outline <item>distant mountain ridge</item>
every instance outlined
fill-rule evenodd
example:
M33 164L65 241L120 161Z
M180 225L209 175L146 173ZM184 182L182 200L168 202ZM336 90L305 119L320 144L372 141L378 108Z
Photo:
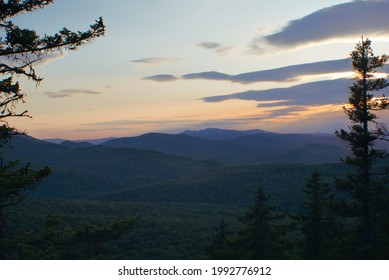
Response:
M198 130L200 131L186 130L180 133L182 134L213 140L228 140L236 138L243 136L259 134L264 133L269 133L266 131L257 129L253 130L246 130L242 131L238 130L229 130L214 128L206 128L208 129Z
M249 202L259 184L267 185L270 194L283 201L297 195L298 186L303 184L309 173L315 166L300 164L290 164L289 162L303 159L309 161L311 156L317 152L318 147L314 144L303 146L303 150L294 149L288 154L279 154L276 160L283 160L288 163L278 164L258 164L227 166L212 160L196 160L186 157L165 154L161 152L122 147L112 147L100 145L90 145L86 147L70 147L46 142L26 136L14 136L11 142L12 148L7 149L4 160L21 159L25 162L30 162L36 168L48 165L52 167L53 173L40 184L38 188L29 191L30 194L37 197L61 199L146 202L213 203L226 203L238 206ZM211 143L225 148L234 146L233 142L245 141L253 137L255 141L265 141L258 135L249 135L230 140L208 140L181 134L177 135L152 133L141 136L135 140L173 139L177 140L176 144L183 140L195 142L200 148ZM334 150L334 146L317 144L326 154ZM338 168L331 164L319 167L327 169L331 172L336 172ZM282 144L282 140L274 141L275 146ZM269 145L263 145L263 150L269 149ZM121 139L126 143L127 138Z
M42 139L42 141L43 141L56 144L61 144L65 142L68 144L69 144L69 142L77 143L81 142L85 143L89 143L93 145L98 145L110 140L117 138L115 137L109 137L105 138L94 139L76 140L71 140L58 138L54 138Z
M127 148L156 151L177 156L187 157L199 160L215 160L228 165L254 164L271 163L302 163L306 164L337 163L343 157L349 155L349 150L345 142L341 140L333 134L302 134L292 133L288 134L276 133L258 129L248 130L233 130L214 128L207 128L198 131L192 130L186 130L176 134L158 133L148 133L138 136L79 141L71 141L65 140L56 142L64 146L75 149L87 147L93 145L99 145L117 148Z
M149 133L133 137L118 138L102 143L103 146L132 148L159 151L164 153L192 158L200 160L211 159L231 165L242 164L281 163L305 163L310 164L339 162L340 158L348 154L348 150L344 142L339 139L334 135L326 134L282 134L258 130L250 130L242 131L211 128L198 131L191 131L187 130L177 134Z
M30 161L35 168L49 165L54 172L34 191L37 196L76 199L86 199L91 195L102 194L147 184L176 179L193 175L199 172L207 171L223 167L220 163L213 161L201 161L162 153L154 151L128 148L116 148L98 145L94 145L87 147L71 148L61 145L46 142L26 136L16 136L11 139L10 146L4 154L3 160L6 162L19 159L26 163Z

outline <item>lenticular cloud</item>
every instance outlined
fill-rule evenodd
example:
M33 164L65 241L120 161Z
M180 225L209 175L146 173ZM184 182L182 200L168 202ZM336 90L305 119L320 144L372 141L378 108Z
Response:
M260 52L264 44L279 47L283 49L295 48L310 44L322 42L334 39L342 39L353 38L363 36L367 37L378 36L389 36L389 16L389 0L384 1L356 1L337 5L322 9L297 20L290 21L281 31L262 37L256 39L252 45L253 49Z

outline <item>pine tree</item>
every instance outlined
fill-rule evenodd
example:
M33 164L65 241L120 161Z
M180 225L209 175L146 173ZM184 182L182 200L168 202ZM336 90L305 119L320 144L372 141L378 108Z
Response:
M46 167L38 170L32 168L30 164L20 167L19 161L5 162L3 155L3 149L7 146L10 138L19 131L9 125L8 120L13 117L29 117L27 110L16 112L17 103L25 102L26 94L21 91L19 82L14 77L23 76L38 84L43 80L38 76L34 68L35 63L42 60L49 54L66 50L72 51L96 38L104 35L105 27L102 18L98 19L86 32L73 32L65 28L53 35L40 36L33 30L20 28L12 22L13 18L21 14L32 12L45 7L53 2L53 0L0 0L0 27L2 36L0 38L0 74L2 78L0 82L0 259L6 258L6 245L7 241L4 234L4 228L6 221L6 208L20 202L23 197L24 190L39 183L42 179L50 173L50 169Z
M280 213L275 206L269 204L269 196L259 187L254 203L239 220L247 227L240 232L241 251L243 249L243 257L250 259L276 259L282 257L283 245L283 237L286 233L286 229L283 223L285 215L284 213Z
M323 182L320 177L321 175L316 169L307 181L303 191L306 196L306 200L302 206L306 211L305 213L298 216L298 220L302 223L303 243L303 259L326 259L328 255L329 240L328 239L330 228L332 223L329 217L328 212L329 208L328 207L332 200L333 195L331 193L331 189L328 183Z
M20 102L25 102L25 94L22 93L18 82L14 82L14 76L23 76L37 83L41 82L42 78L38 76L34 68L34 63L44 59L46 55L55 52L60 52L66 50L74 50L98 37L103 36L105 32L105 26L101 17L96 23L90 26L90 29L84 32L73 32L65 28L53 35L39 36L34 30L22 29L14 24L11 19L21 14L35 11L44 7L54 2L53 0L12 0L6 1L2 0L0 3L0 28L3 35L0 39L0 74L4 77L0 82L0 120L6 124L5 118L14 117L28 116L28 111L16 112L15 109L16 104Z
M350 88L349 104L344 109L352 124L347 131L342 129L336 132L338 137L348 142L351 149L352 155L344 159L344 162L355 168L344 179L337 179L337 188L347 193L347 199L340 200L337 208L340 215L353 218L354 223L353 234L347 238L354 241L348 250L354 250L347 257L364 259L376 257L380 247L378 217L387 208L388 196L385 177L379 176L385 174L379 168L379 161L388 157L387 151L376 147L377 140L386 139L387 133L384 124L378 122L378 116L373 112L389 109L389 100L383 95L377 98L373 93L386 88L389 84L385 78L379 78L375 76L376 71L382 67L388 60L388 55L374 56L370 39L363 40L356 45L355 50L350 55L355 75L354 83Z

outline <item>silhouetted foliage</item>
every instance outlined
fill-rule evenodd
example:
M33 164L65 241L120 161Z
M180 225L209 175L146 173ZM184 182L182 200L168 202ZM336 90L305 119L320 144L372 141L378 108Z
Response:
M334 228L334 221L331 219L329 211L329 206L332 201L333 195L329 184L321 180L321 174L316 170L314 170L303 189L306 198L301 207L306 210L296 217L301 226L302 238L303 259L328 259L328 252L332 244L329 239Z
M3 152L13 134L18 133L16 129L10 126L7 120L12 117L28 117L28 110L16 112L17 103L25 102L25 94L21 90L19 83L13 79L18 76L23 76L38 84L43 79L38 76L34 68L34 63L43 60L51 53L66 50L75 50L80 46L104 34L105 28L102 17L85 32L73 32L65 28L53 35L40 36L33 30L20 28L13 23L12 19L21 14L36 11L54 2L49 0L9 0L0 2L0 28L2 35L0 39L0 74L2 78L0 82L0 193L0 259L7 258L6 248L7 240L4 233L6 218L5 208L19 203L23 199L24 190L37 184L50 173L50 168L46 167L38 170L33 169L30 164L18 168L20 161L13 161L5 163Z
M4 118L13 117L27 116L28 111L16 112L15 107L17 103L25 101L25 94L22 93L18 82L14 82L14 76L24 76L37 83L41 82L42 78L38 76L34 68L34 63L45 59L45 56L51 53L66 50L74 50L98 37L103 36L105 32L105 26L101 17L96 23L90 26L90 29L84 32L73 32L65 28L53 35L40 36L33 30L20 28L12 22L12 18L21 14L41 9L54 2L53 1L35 0L10 0L8 1L0 1L0 28L3 35L0 40L0 74L4 77L0 82L0 121L5 122Z
M355 74L355 80L350 89L349 103L344 109L352 124L347 131L342 129L336 132L337 136L348 142L352 152L351 156L345 158L344 162L354 167L354 171L350 172L345 178L338 178L336 181L338 189L346 193L345 199L340 199L336 208L339 215L350 218L348 222L351 226L350 233L345 244L350 244L345 250L346 258L368 259L379 257L383 241L380 232L380 217L388 207L388 190L387 185L388 179L384 175L388 173L379 168L379 161L388 157L387 151L376 147L377 141L386 139L388 134L384 124L378 122L378 117L374 112L389 109L389 101L384 95L377 97L372 93L386 88L389 84L385 78L379 78L373 75L388 61L388 55L374 56L370 39L363 40L356 45L355 50L350 54Z
M36 186L41 180L50 174L51 170L48 166L41 169L33 169L30 163L21 167L19 161L11 161L3 164L3 158L0 150L0 260L7 258L7 245L9 242L6 237L4 231L7 220L7 216L6 209L19 203L25 198L25 190L30 187ZM2 138L0 141L0 149L2 149L4 145L6 145L11 132L6 127L2 127Z
M284 249L283 239L286 233L287 227L284 222L285 214L277 211L277 208L269 203L269 196L259 187L254 202L239 220L246 226L239 233L239 246L243 258L252 259L273 259L282 258L285 247Z

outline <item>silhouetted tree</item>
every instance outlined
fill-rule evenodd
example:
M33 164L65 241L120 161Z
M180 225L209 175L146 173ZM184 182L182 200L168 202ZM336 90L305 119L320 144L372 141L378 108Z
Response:
M389 100L383 95L379 97L374 96L373 92L380 91L389 85L385 78L380 78L373 75L389 60L386 55L374 56L370 39L363 40L356 45L355 50L350 54L355 75L354 83L350 88L349 104L344 109L352 124L347 131L343 129L335 133L338 137L348 142L352 152L351 156L345 158L344 162L354 167L354 170L345 177L336 181L338 189L347 193L346 199L340 200L336 208L339 214L353 219L353 226L352 235L347 237L348 241L353 240L349 247L350 252L345 257L358 259L374 258L379 255L380 241L379 217L388 207L388 191L386 183L387 179L378 175L384 175L378 164L379 160L387 158L388 154L386 150L377 148L376 144L378 140L384 140L388 135L384 124L378 122L378 116L373 112L389 109Z
M11 0L7 1L0 1L0 28L3 35L0 39L0 74L4 77L0 82L0 120L5 122L4 118L27 116L27 111L15 112L15 105L19 102L25 102L25 94L22 93L18 82L14 82L14 76L24 76L37 83L43 81L37 74L34 68L34 63L42 60L48 55L57 51L74 50L86 43L91 41L96 38L104 35L105 29L102 18L96 21L96 23L90 26L90 29L84 32L73 32L64 28L54 35L41 37L33 30L20 28L13 23L11 19L21 14L41 9L55 1L52 0Z
M329 217L329 204L331 203L333 196L329 184L321 181L321 175L316 169L307 181L303 191L306 195L306 199L302 206L306 211L304 213L299 215L297 219L302 224L303 244L303 259L326 259L330 243L328 239L333 223Z
M244 214L239 220L246 226L239 234L240 249L243 254L243 258L254 259L274 259L281 258L284 250L283 238L286 233L286 228L284 222L285 214L277 211L277 208L269 203L269 196L260 188L258 188L254 203Z
M30 164L20 167L18 161L5 163L3 151L12 135L18 133L16 129L10 126L7 120L12 117L28 117L28 110L17 112L16 105L21 102L25 102L25 94L21 90L19 82L15 81L15 77L23 76L38 84L43 79L38 76L34 68L34 63L42 60L53 52L67 50L75 50L80 46L96 38L104 35L105 27L101 18L85 32L73 32L64 28L54 35L41 37L33 30L20 28L13 23L12 19L21 14L35 11L53 3L53 0L1 0L0 5L0 28L2 36L0 38L0 74L2 78L0 82L0 259L6 258L6 245L7 241L4 235L4 228L6 220L5 208L16 204L21 201L25 189L35 185L51 172L48 167L38 170L33 169Z

